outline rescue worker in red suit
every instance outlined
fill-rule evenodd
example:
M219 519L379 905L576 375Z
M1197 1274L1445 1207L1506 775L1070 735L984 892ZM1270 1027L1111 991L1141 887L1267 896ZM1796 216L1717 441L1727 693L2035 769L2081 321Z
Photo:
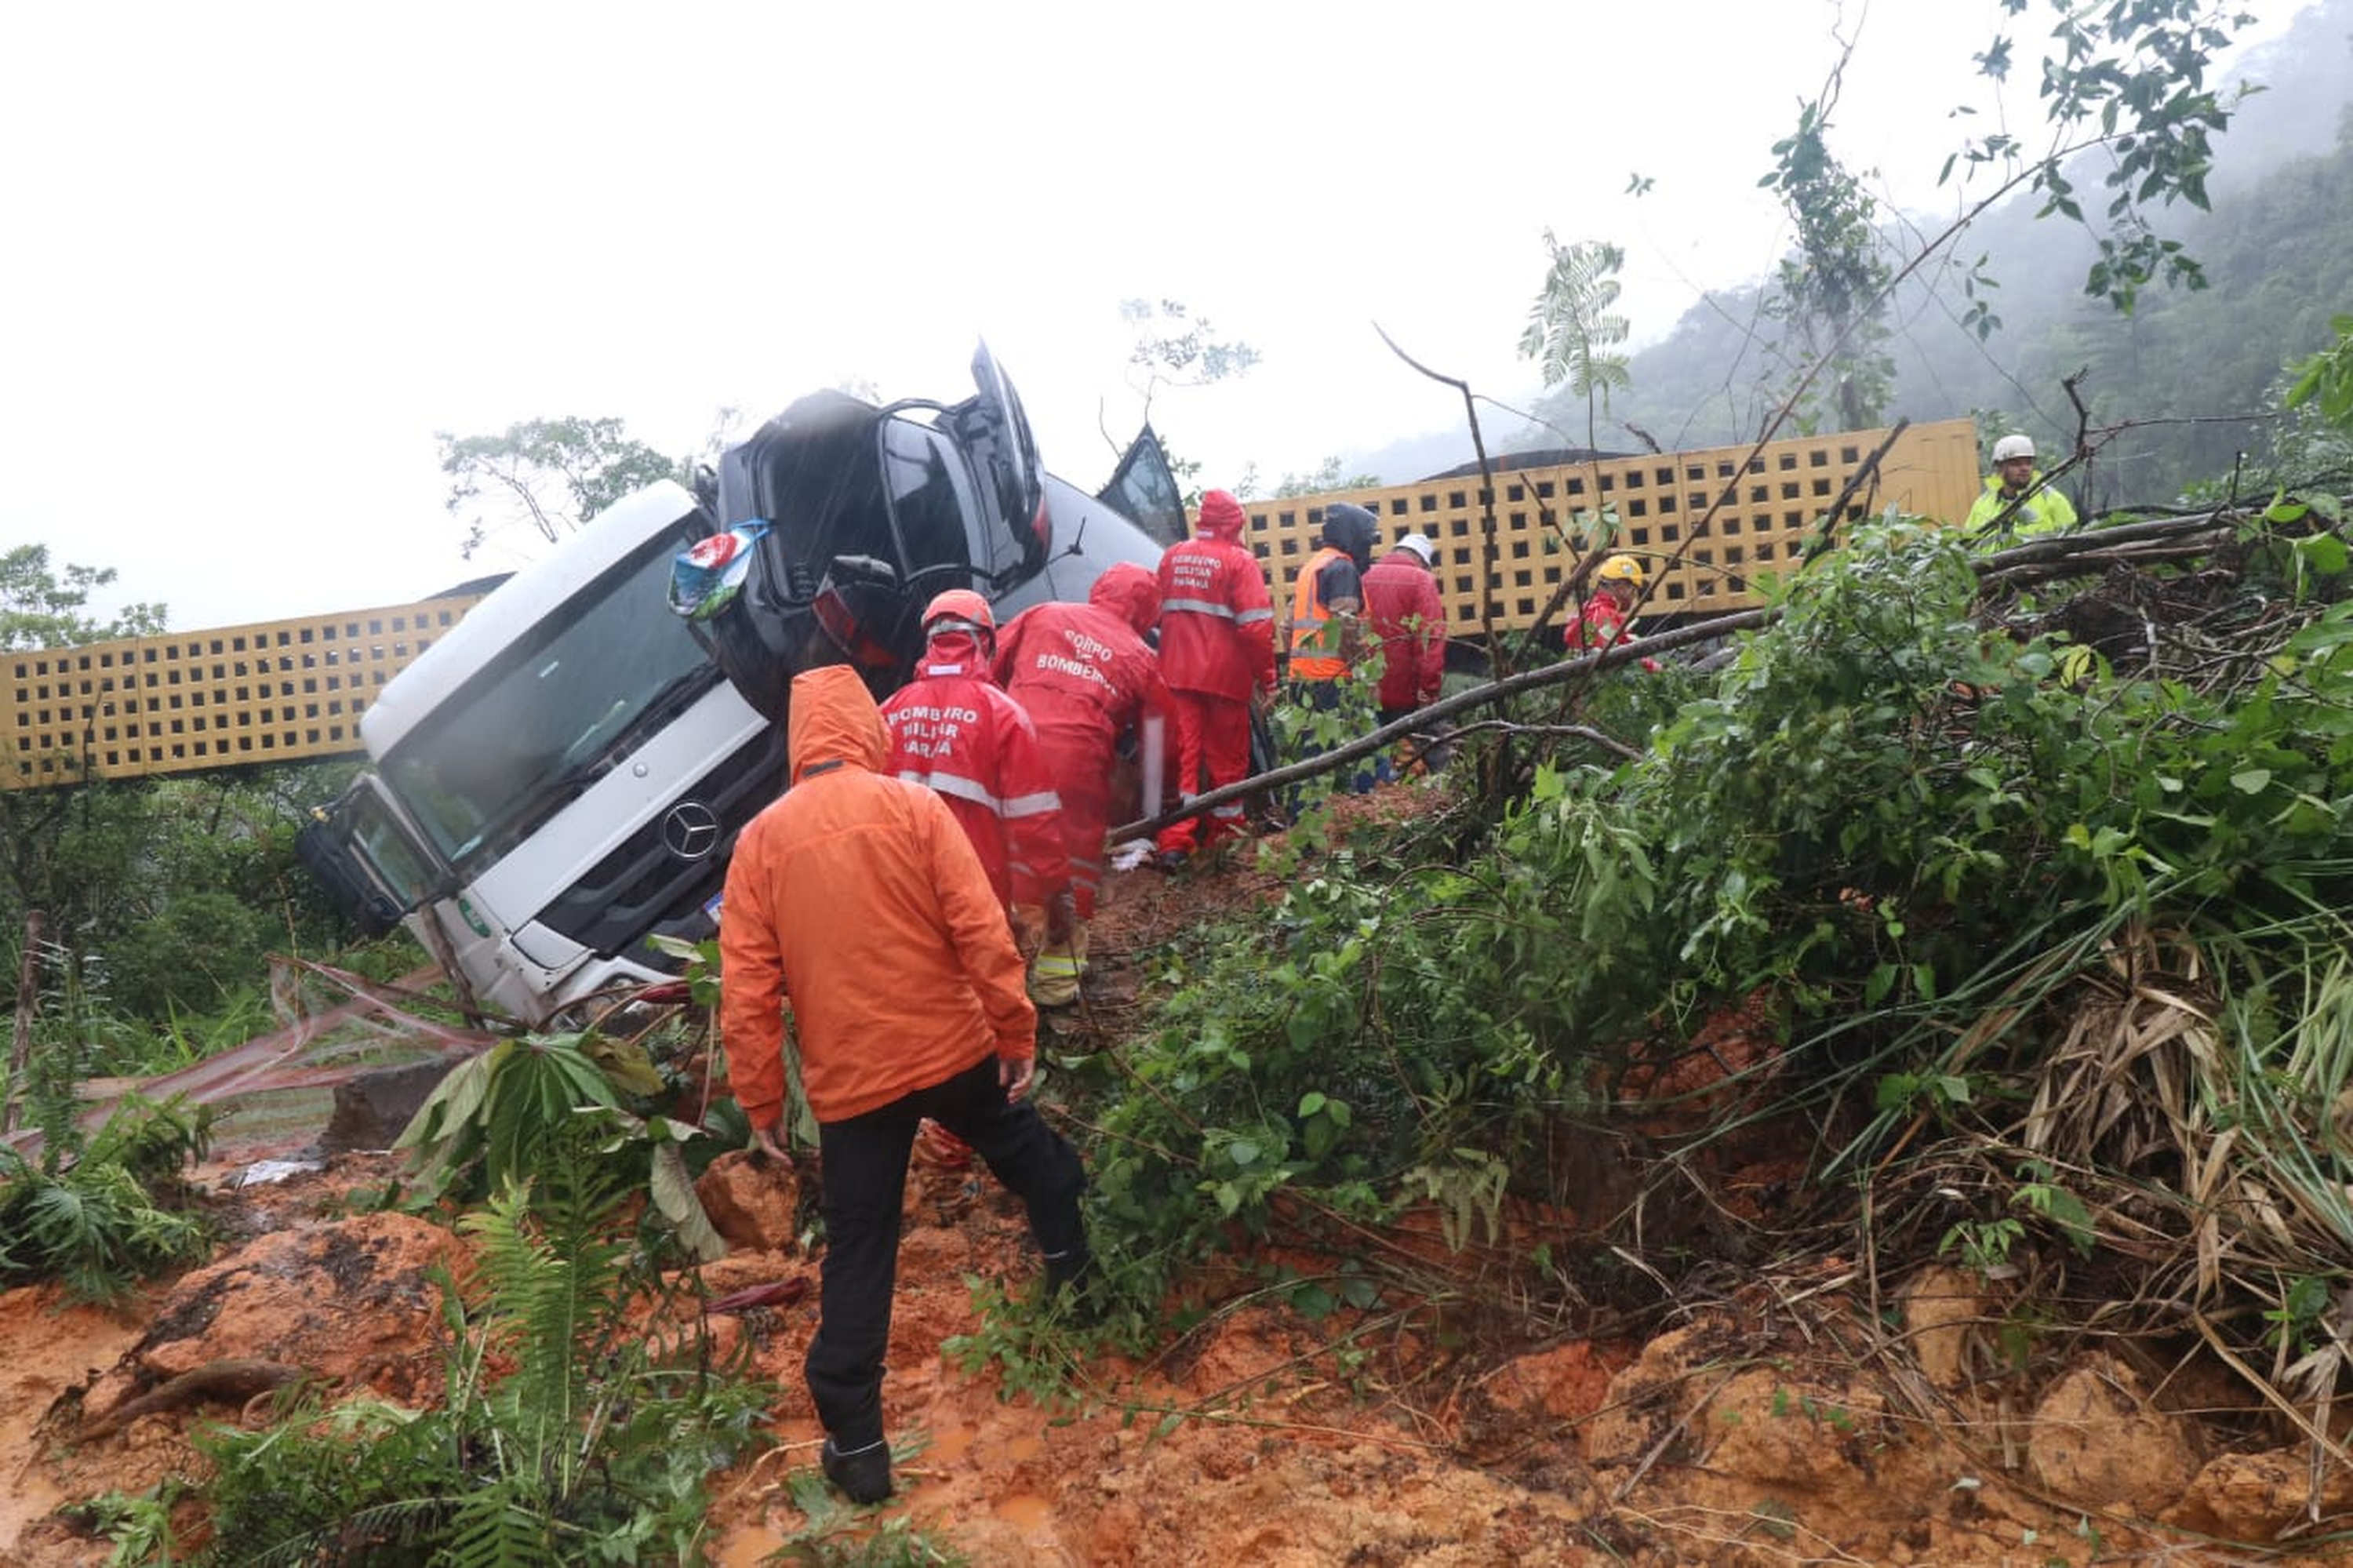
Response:
M1427 535L1410 532L1363 576L1362 584L1367 616L1382 648L1384 662L1377 695L1379 723L1386 726L1438 698L1443 674L1446 635L1445 611L1431 567L1437 546Z
M1246 514L1230 493L1214 489L1203 496L1196 535L1167 549L1159 565L1161 673L1174 699L1177 730L1177 785L1182 795L1198 793L1205 777L1210 789L1239 781L1248 774L1251 705L1271 695L1274 684L1273 611L1264 573L1255 556L1239 541ZM1205 823L1197 819L1168 829L1159 838L1162 850L1180 853L1240 833L1244 809L1238 800L1211 809Z
M927 642L913 680L881 705L891 746L883 770L941 794L971 841L1009 918L1014 910L1043 910L1049 939L1066 938L1072 909L1059 800L1027 713L996 683L989 671L996 629L993 611L979 593L955 588L934 597L922 615Z
M1091 1262L1079 1204L1086 1177L1078 1155L1024 1099L1034 1068L1036 1013L1023 993L1023 966L987 874L941 796L880 774L887 745L878 709L853 669L833 664L793 679L788 731L792 787L743 830L728 868L719 928L724 982L720 1019L734 1090L763 1150L784 1159L784 1003L790 1001L801 1084L820 1131L821 1204L827 1229L818 1326L804 1366L816 1412L828 1435L820 1456L825 1475L856 1503L879 1502L893 1489L880 1393L889 1334L906 1167L920 1119L932 1117L976 1147L996 1178L1022 1199L1044 1261L1049 1298L1069 1289L1082 1312Z
M1645 574L1641 563L1630 555L1619 554L1607 557L1594 572L1594 588L1577 620L1564 630L1565 646L1571 652L1606 649L1632 639L1630 625L1631 611L1644 587ZM1645 671L1655 673L1662 668L1655 659L1646 656L1639 662Z
M1060 1007L1075 1001L1085 964L1085 932L1093 913L1113 803L1111 792L1123 736L1134 731L1148 759L1162 757L1166 717L1172 704L1154 652L1145 640L1160 618L1159 587L1153 574L1132 563L1116 563L1096 579L1086 605L1053 601L1028 609L1005 626L997 641L994 667L998 683L1029 716L1060 803L1076 915L1067 941L1046 943L1032 963L1029 994L1039 1007Z

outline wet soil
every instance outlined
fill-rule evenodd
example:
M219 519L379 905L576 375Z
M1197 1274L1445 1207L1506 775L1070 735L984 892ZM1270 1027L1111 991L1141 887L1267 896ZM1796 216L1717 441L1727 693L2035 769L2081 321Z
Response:
M2197 1416L2194 1377L2165 1381L2103 1355L2024 1380L2003 1371L2004 1306L1955 1270L1883 1281L1854 1258L1760 1259L1715 1304L1671 1315L1639 1336L1532 1309L1538 1288L1505 1266L1578 1218L1514 1202L1504 1244L1468 1265L1447 1249L1434 1214L1409 1213L1386 1241L1402 1255L1447 1263L1493 1298L1464 1307L1389 1298L1311 1321L1255 1294L1247 1270L1210 1271L1193 1286L1202 1321L1150 1359L1076 1368L1074 1400L1045 1404L995 1365L969 1371L950 1342L983 1330L971 1281L1022 1291L1037 1269L1018 1211L986 1178L923 1158L911 1179L885 1393L889 1429L907 1447L898 1499L871 1513L799 1508L792 1478L813 1468L818 1437L798 1369L816 1322L816 1263L776 1229L702 1272L712 1297L767 1286L766 1304L648 1331L748 1346L754 1369L775 1383L772 1450L714 1480L712 1557L745 1565L827 1534L838 1543L904 1518L976 1564L1944 1563L2043 1567L2145 1556L2185 1563L2252 1560L2211 1537L2308 1538L2353 1508L2345 1470L2324 1467L2316 1496L2306 1451L2243 1416L2226 1430ZM112 1312L63 1306L46 1289L0 1294L0 1565L99 1564L109 1551L51 1512L60 1504L201 1471L188 1427L262 1414L216 1406L157 1414L79 1445L80 1422L187 1365L262 1351L341 1383L416 1399L430 1365L429 1275L453 1245L418 1222L364 1212L397 1168L387 1155L345 1155L281 1185L230 1190L210 1200L232 1250ZM1114 877L1094 927L1088 1007L1057 1032L1118 1031L1145 1006L1145 954L1212 910L1225 915L1280 891L1241 852L1180 874L1140 871ZM1768 1021L1749 1009L1681 1058L1636 1065L1629 1097L1720 1108L1717 1079L1772 1073ZM1801 1160L1766 1150L1725 1172L1718 1190L1736 1218L1765 1218L1808 1201ZM1406 813L1429 803L1400 788L1339 809ZM206 1173L217 1180L269 1148L248 1144Z

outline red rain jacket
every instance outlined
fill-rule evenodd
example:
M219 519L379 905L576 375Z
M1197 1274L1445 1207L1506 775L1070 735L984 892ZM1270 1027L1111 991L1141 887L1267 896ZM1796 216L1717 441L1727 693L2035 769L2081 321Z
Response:
M930 792L877 774L887 743L873 701L849 666L810 670L793 680L788 724L793 787L745 827L732 855L721 909L722 1023L733 1091L755 1128L776 1122L784 1097L782 1003L789 997L805 1091L816 1118L827 1123L856 1116L955 1075L990 1055L1018 1060L1034 1054L1035 1013L1025 994L1025 966L983 868L944 800Z
M1158 584L1142 568L1122 564L1098 578L1088 604L1046 603L1023 611L1000 631L994 667L997 681L1029 716L1057 794L1082 918L1090 916L1112 805L1111 784L1119 737L1129 728L1168 715L1174 705L1153 651L1142 639L1159 613Z
M963 824L1002 903L1042 906L1069 886L1069 868L1057 796L1028 714L992 681L977 641L968 632L948 632L932 639L917 666L916 677L881 705L891 745L884 771L944 796L955 819Z
M1271 692L1274 682L1273 611L1264 573L1255 556L1238 540L1246 517L1238 501L1221 490L1206 493L1199 514L1199 535L1168 548L1159 565L1161 674L1170 688L1245 702L1256 692Z
M1377 705L1383 709L1409 709L1433 701L1439 695L1443 673L1446 629L1445 610L1433 573L1414 552L1399 548L1388 553L1362 577L1366 613L1382 645L1384 662Z

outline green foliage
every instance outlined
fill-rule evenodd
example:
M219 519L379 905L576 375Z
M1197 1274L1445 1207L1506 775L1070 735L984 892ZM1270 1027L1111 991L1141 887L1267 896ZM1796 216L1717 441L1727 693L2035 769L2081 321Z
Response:
M210 1107L187 1108L179 1099L158 1105L133 1096L124 1097L100 1128L84 1141L70 1096L42 1097L34 1107L46 1140L37 1163L0 1145L0 1284L57 1278L77 1298L98 1301L117 1299L138 1280L202 1256L208 1244L202 1223L181 1207L188 1195L180 1176L208 1147Z
M589 1032L507 1038L449 1070L394 1145L411 1153L421 1202L498 1191L532 1179L553 1148L575 1136L595 1136L620 1171L643 1177L654 1208L691 1249L706 1259L725 1252L696 1198L681 1148L702 1129L672 1117L634 1114L629 1106L646 1107L664 1094L667 1086L642 1047Z
M497 435L459 436L436 432L442 470L451 480L446 508L469 524L462 553L470 558L495 528L524 521L543 539L554 542L626 495L662 479L685 480L687 465L629 436L621 418L569 417L517 421Z
M1876 1137L1919 1118L1959 1127L2017 1101L2010 1065L1953 1060L1951 1049L1988 1005L1987 978L2049 950L2083 953L2122 921L2190 920L2218 910L2252 927L2303 917L2353 899L2353 817L2341 779L2353 752L2353 604L2329 603L2346 575L2311 577L2306 624L2225 681L2114 666L2038 616L1990 628L1967 548L1949 531L1894 520L1870 525L1785 585L1782 620L1739 641L1715 673L1612 677L1508 713L1528 724L1569 714L1637 745L1630 762L1580 740L1508 738L1525 780L1491 817L1447 820L1443 853L1342 840L1288 852L1284 895L1158 958L1163 1003L1097 1092L1092 1221L1111 1295L1124 1313L1147 1314L1190 1260L1286 1225L1376 1221L1401 1202L1433 1202L1453 1244L1476 1241L1509 1187L1546 1199L1539 1153L1563 1124L1608 1112L1628 1063L1681 1047L1725 1001L1764 991L1774 999L1784 1093L1877 1095ZM1992 1214L1952 1230L1947 1249L1984 1268L2031 1235L2080 1255L2100 1238L2081 1182L2051 1159L2000 1170ZM2280 613L2309 539L2342 543L2307 514L2254 525L2247 547L2258 576L2200 622L2212 635ZM1004 1351L1048 1365L1058 1352L1022 1342ZM1490 762L1468 742L1461 770L1484 776Z
M1796 228L1797 255L1780 262L1774 290L1767 296L1766 313L1789 329L1783 352L1796 351L1792 373L1818 372L1800 407L1830 413L1837 429L1860 429L1879 424L1893 390L1894 362L1887 354L1886 296L1893 275L1875 226L1877 207L1860 179L1829 151L1826 139L1841 79L1835 74L1820 98L1801 106L1798 129L1771 147L1777 164L1757 184L1778 195ZM1800 428L1813 429L1820 418L1804 417Z
M663 1361L629 1307L643 1296L669 1303L658 1259L628 1244L617 1184L594 1138L567 1135L549 1150L542 1181L510 1184L465 1224L481 1261L469 1289L448 1298L453 1341L440 1401L419 1412L364 1396L325 1410L306 1402L262 1432L218 1427L199 1442L217 1470L206 1492L217 1543L206 1562L245 1564L336 1562L547 1564L702 1562L707 1534L705 1478L752 1447L771 1391L698 1357L681 1366Z
M1622 290L1616 276L1625 263L1623 249L1609 242L1581 241L1564 247L1548 228L1544 237L1549 258L1545 281L1535 302L1519 345L1522 356L1537 361L1546 387L1566 383L1570 396L1584 399L1598 397L1606 409L1610 393L1628 386L1627 361L1622 355L1609 352L1626 341L1630 328L1625 318L1611 312Z
M116 639L159 634L165 629L166 608L160 604L132 603L111 620L98 620L87 611L91 591L113 584L117 571L69 564L53 567L47 546L26 544L0 554L0 651L71 647Z
M2284 397L2284 406L2295 409L2310 402L2327 423L2341 429L2353 429L2353 315L2334 315L2328 324L2338 339L2336 344L2313 355L2292 369L2297 376Z
M170 1568L182 1562L171 1517L172 1505L185 1490L185 1484L172 1478L134 1495L113 1489L63 1511L84 1529L107 1540L113 1546L104 1568L129 1568L134 1564L153 1564L156 1568Z

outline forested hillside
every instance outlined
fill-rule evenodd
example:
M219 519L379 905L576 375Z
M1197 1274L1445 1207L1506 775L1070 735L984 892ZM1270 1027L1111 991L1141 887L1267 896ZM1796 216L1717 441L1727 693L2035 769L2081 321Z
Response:
M2076 226L2036 218L2037 198L2021 196L1985 215L1949 250L1897 290L1888 314L1895 387L1887 415L1927 419L1976 410L2049 441L2073 438L2076 418L2060 382L2088 367L2081 390L2094 426L2126 425L2083 476L2093 505L2165 500L2199 479L2229 474L2241 450L2259 468L2270 453L2281 366L2329 343L2328 319L2353 301L2353 0L2330 0L2307 9L2280 41L2249 58L2243 75L2263 90L2242 102L2218 147L2210 214L2176 205L2166 228L2205 269L2206 289L2147 289L2130 316L2084 292L2094 249ZM1603 444L1633 447L1630 422L1672 448L1752 438L1779 402L1792 375L1764 281L1694 304L1667 339L1632 356L1630 388L1615 397ZM1989 294L2001 326L1984 341L1964 325L1963 277L1978 259L2000 287ZM1942 223L1919 217L1882 229L1885 253L1900 266ZM1542 410L1563 427L1582 431L1585 409L1560 399ZM1557 444L1556 434L1535 429L1513 445Z

